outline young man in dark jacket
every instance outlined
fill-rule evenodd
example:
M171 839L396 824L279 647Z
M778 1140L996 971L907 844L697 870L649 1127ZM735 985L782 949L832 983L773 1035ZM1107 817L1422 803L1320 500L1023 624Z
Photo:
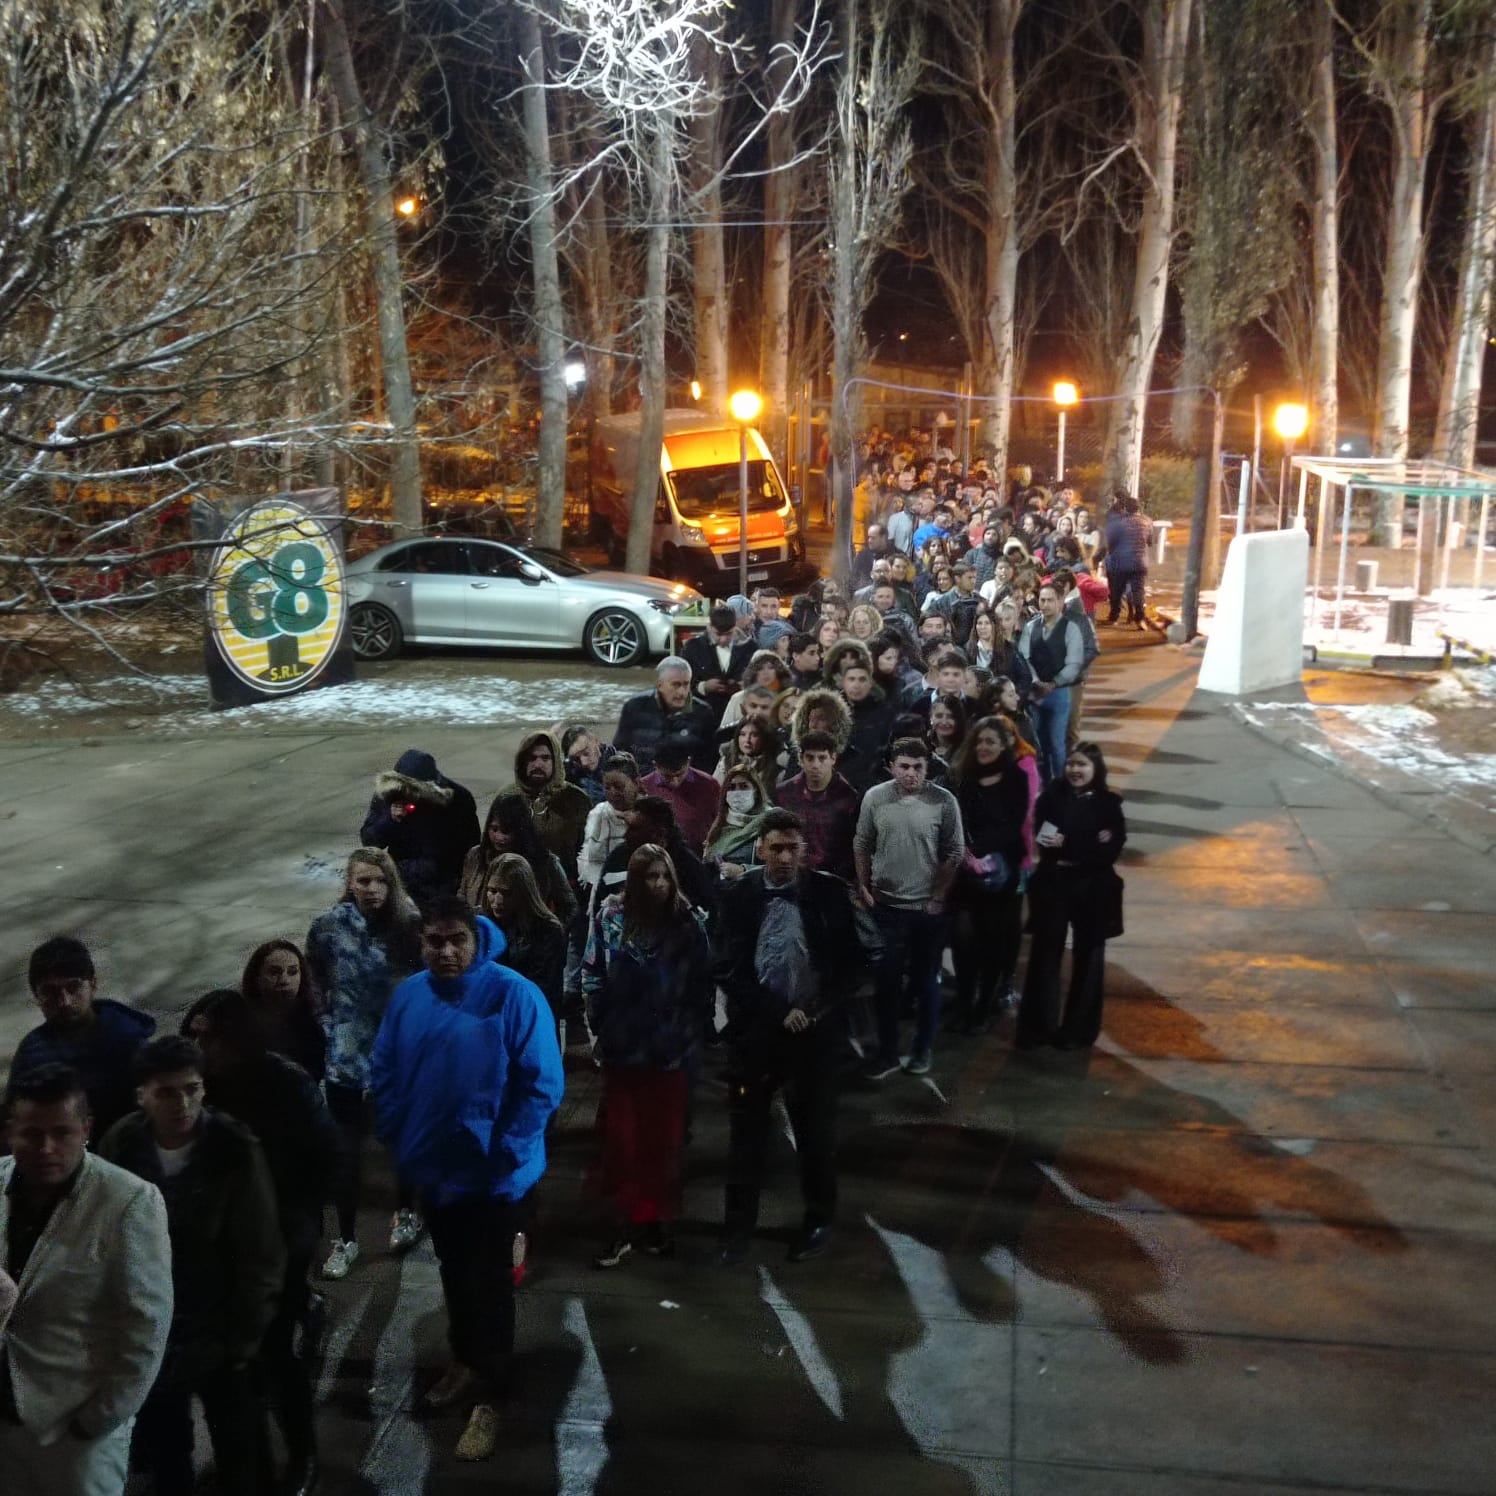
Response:
M314 1489L317 1477L312 1366L318 1334L308 1279L321 1234L324 1207L330 1195L338 1142L337 1130L318 1085L292 1060L266 1049L253 1007L239 991L223 990L210 993L193 1005L182 1025L183 1034L197 1042L204 1057L207 1103L251 1129L261 1145L274 1189L287 1266L275 1316L264 1338L261 1361L279 1413L288 1453L287 1491L302 1496Z
M730 1145L722 1262L735 1264L746 1256L758 1215L772 1097L782 1087L795 1136L804 1208L803 1226L790 1247L791 1262L816 1256L829 1245L836 1201L834 1146L837 1066L842 1028L842 1004L857 963L857 944L846 889L835 877L805 867L805 839L798 816L777 807L764 816L757 848L760 865L729 886L722 896L716 942L718 984L726 991L729 1053Z
M34 949L29 960L29 984L44 1021L22 1038L9 1069L18 1077L47 1065L62 1065L78 1073L86 1090L93 1120L92 1138L99 1141L113 1124L135 1107L135 1086L131 1066L134 1055L155 1031L155 1019L119 1002L98 998L95 968L85 944L67 936L55 936Z
M100 1156L156 1185L165 1199L171 1241L174 1309L165 1362L135 1426L135 1453L154 1477L157 1496L187 1496L195 1489L191 1403L200 1398L213 1446L218 1488L230 1496L262 1496L269 1479L262 1467L264 1410L255 1386L254 1363L282 1292L285 1257L272 1181L259 1143L242 1123L204 1106L204 1061L195 1043L171 1034L145 1044L134 1059L139 1109L117 1123L100 1145Z
M433 1410L473 1401L470 1418L456 1450L459 1460L486 1460L497 1446L499 1398L510 1388L515 1325L512 1251L525 1222L528 1196L546 1169L545 1129L563 1094L563 1077L555 1026L546 998L535 984L480 952L478 919L463 900L449 897L427 908L420 933L426 970L402 982L392 996L375 1042L370 1071L380 1138L389 1146L398 1175L420 1193L441 1273L453 1363L423 1402Z
M414 748L403 753L392 770L376 774L375 791L360 833L361 844L389 851L412 898L420 905L456 891L466 853L482 838L474 797L465 787L439 773L434 756Z
M1107 624L1116 624L1125 598L1128 611L1128 622L1144 628L1146 579L1149 568L1149 549L1152 537L1152 526L1140 512L1139 500L1134 496L1119 494L1117 506L1108 514L1105 527L1106 568L1110 594L1110 603Z

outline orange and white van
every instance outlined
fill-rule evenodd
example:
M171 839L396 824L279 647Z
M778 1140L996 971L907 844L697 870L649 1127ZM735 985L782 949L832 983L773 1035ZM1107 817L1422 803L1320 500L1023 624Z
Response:
M707 595L719 597L737 592L740 543L740 429L736 424L698 409L674 409L666 411L660 480L651 533L650 564L653 573L691 584ZM797 514L768 448L757 429L748 429L748 583L776 581L803 565L805 551ZM636 412L597 420L592 444L591 495L594 532L609 547L610 555L621 558L628 536L641 421Z

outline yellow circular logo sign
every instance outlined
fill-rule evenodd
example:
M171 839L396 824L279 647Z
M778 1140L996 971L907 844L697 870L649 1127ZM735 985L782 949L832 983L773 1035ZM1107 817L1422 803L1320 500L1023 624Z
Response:
M209 625L218 648L232 672L257 691L272 694L288 693L309 682L332 658L343 625L345 590L341 556L321 520L290 500L278 499L256 504L235 519L215 557L208 586Z

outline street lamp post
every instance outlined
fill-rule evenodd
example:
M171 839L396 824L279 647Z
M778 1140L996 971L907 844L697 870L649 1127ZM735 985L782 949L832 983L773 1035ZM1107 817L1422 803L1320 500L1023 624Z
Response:
M1309 423L1309 412L1304 404L1291 402L1278 405L1273 414L1273 429L1283 442L1283 450L1280 462L1280 479L1278 493L1278 527L1283 529L1286 513L1287 477L1290 457L1295 442L1307 432Z
M733 393L729 400L729 412L739 425L740 440L739 489L739 592L745 598L748 594L748 428L762 412L762 399L753 390L740 390Z
M1079 397L1076 385L1070 381L1058 381L1053 387L1052 396L1059 409L1058 420L1058 431L1055 479L1056 486L1063 480L1066 450L1066 425L1068 408L1076 404Z

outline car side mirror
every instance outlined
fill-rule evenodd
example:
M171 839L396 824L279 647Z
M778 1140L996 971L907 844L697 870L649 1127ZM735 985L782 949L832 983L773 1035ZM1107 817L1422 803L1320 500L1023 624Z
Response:
M538 566L528 562L522 562L519 567L519 575L521 580L529 585L538 585L545 580L545 575Z

